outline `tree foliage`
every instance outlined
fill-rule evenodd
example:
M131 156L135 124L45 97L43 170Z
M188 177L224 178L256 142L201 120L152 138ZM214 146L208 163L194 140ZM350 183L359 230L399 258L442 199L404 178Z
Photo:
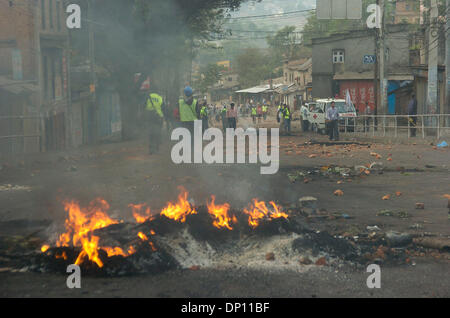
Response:
M198 92L202 93L206 93L208 89L218 82L221 78L221 76L225 68L214 63L211 63L201 67L200 72L200 78L193 81L193 86Z
M259 84L263 80L279 77L279 73L276 69L278 65L277 61L274 61L272 57L264 52L263 50L255 48L248 48L241 54L237 58L235 63L241 86L246 87L254 86Z
M108 69L111 75L111 82L115 84L121 98L123 129L126 135L129 126L134 126L137 118L137 105L142 102L139 98L139 86L134 83L133 79L135 73L142 73L144 78L150 76L152 89L167 97L169 100L176 101L183 85L190 80L191 64L194 53L194 42L198 39L207 39L212 32L221 32L220 22L230 11L238 9L240 4L247 0L92 0L93 18L92 16L95 38L95 60L97 64ZM75 45L80 44L75 50L87 58L87 22L84 25L81 30L72 31ZM82 12L86 12L86 0L72 0L82 6Z
M292 59L295 55L300 46L299 40L298 33L295 32L296 28L295 26L287 26L277 32L274 36L267 36L267 42L269 46L272 50L276 57L281 60L283 58L288 59Z

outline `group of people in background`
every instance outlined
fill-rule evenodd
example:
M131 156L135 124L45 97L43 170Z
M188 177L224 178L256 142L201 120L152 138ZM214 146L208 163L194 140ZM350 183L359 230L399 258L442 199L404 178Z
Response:
M266 104L260 105L262 104L259 104L255 105L251 105L250 107L251 111L251 115L253 123L255 125L258 120L258 123L261 123L262 119L266 120L267 119L268 109L268 105Z
M208 105L206 99L199 100L194 97L192 87L186 86L182 96L175 107L171 107L170 103L165 104L163 97L156 93L150 93L147 98L145 105L145 120L149 128L149 150L150 154L157 152L161 144L163 123L165 122L169 131L178 127L183 127L188 129L193 137L194 121L198 120L202 120L203 132L209 128L211 114L215 116L216 120L222 122L222 127L225 132L227 128L236 128L238 120L238 113L244 114L249 111L252 118L253 124L261 123L262 119L266 120L268 114L269 108L267 104L253 104L241 105L238 109L233 101L229 105L223 104L221 109L218 109L216 105ZM339 131L338 127L339 113L334 101L326 111L325 117L330 139L335 141L339 140ZM290 108L287 104L279 104L277 112L277 120L280 125L280 129L287 135L291 135L291 128L292 112ZM411 99L408 105L408 109L410 132L411 137L416 136L417 110L417 101L413 93ZM309 130L309 123L307 119L309 109L304 104L300 109L300 114L302 122L302 127L305 132ZM371 122L372 110L367 102L364 111L364 130L368 132Z

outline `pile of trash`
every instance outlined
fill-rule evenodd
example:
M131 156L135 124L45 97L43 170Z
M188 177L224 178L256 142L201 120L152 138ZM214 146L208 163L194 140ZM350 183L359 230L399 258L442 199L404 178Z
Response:
M287 174L290 182L294 183L299 180L303 181L307 183L311 181L311 177L318 176L328 178L340 177L341 178L349 178L356 177L362 175L367 175L375 172L381 174L384 168L382 162L372 162L371 164L363 165L357 165L352 168L347 167L343 167L332 165L319 167L308 170L296 170Z

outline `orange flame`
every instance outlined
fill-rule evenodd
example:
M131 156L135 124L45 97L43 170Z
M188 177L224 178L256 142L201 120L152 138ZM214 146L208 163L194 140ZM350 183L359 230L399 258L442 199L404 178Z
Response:
M258 201L258 199L253 199L253 204L250 204L249 209L243 208L244 213L249 215L248 223L252 228L256 228L259 224L262 219L267 218L271 220L283 217L286 218L289 216L285 213L280 211L280 209L272 200L269 204L273 206L273 211L269 210L266 205L264 201Z
M208 211L211 215L215 217L215 221L214 219L213 224L216 228L222 228L226 227L227 229L232 230L232 227L230 226L230 222L237 223L237 220L235 216L231 217L227 214L230 208L230 204L226 203L222 205L215 205L215 196L212 196L212 202L207 204L208 210Z
M69 215L65 222L66 232L60 235L59 239L56 244L58 247L65 246L81 246L82 250L78 256L75 264L78 265L82 264L86 257L91 261L95 263L100 267L103 267L103 262L100 260L98 252L99 246L99 237L92 235L93 231L109 226L113 224L118 224L119 222L110 218L106 212L109 208L109 204L104 199L97 199L91 203L87 209L81 209L78 203L73 201L65 203L65 210L68 211ZM119 255L126 256L122 249L118 247L100 247L105 250L109 256Z
M142 208L146 206L146 204L141 204L133 205L135 204L131 204L128 206L132 209L133 217L135 218L136 222L140 224L153 219L151 213L150 214L150 209L148 206L145 210L145 215L141 214L141 212Z
M64 202L64 208L68 213L68 217L65 222L66 232L60 235L56 243L56 247L81 247L81 251L77 257L75 264L80 265L87 259L96 264L101 268L104 264L99 255L100 248L105 251L108 257L117 256L127 257L137 252L135 247L131 244L126 252L121 247L109 247L99 246L99 237L93 234L95 230L107 227L114 224L118 224L120 222L110 218L106 212L109 208L109 204L104 200L99 198L95 200L86 208L81 208L76 201ZM281 210L273 201L269 202L271 209L267 208L266 203L253 198L253 201L248 208L243 210L249 217L248 222L253 229L257 227L263 219L273 220L279 218L286 218L289 216ZM161 215L178 222L184 223L189 215L198 214L188 201L188 191L182 190L179 196L177 203L168 203L167 207L161 211ZM207 204L209 214L214 217L213 226L220 229L221 228L233 229L231 225L237 223L236 216L229 216L230 205L227 203L220 205L215 204L215 196L212 196L212 201ZM145 216L140 213L147 204L131 205L133 215L138 223L142 223L152 218L149 206L145 210ZM139 232L138 236L142 241L147 242L151 247L153 251L157 251L154 245L143 232ZM56 258L62 258L67 259L67 255L65 252L55 255ZM43 245L40 250L44 253L51 247L48 245ZM154 231L150 230L150 235L155 235Z
M128 256L132 255L132 254L136 253L136 249L132 246L129 246L128 250L127 253L128 251Z
M184 223L188 215L197 214L195 210L187 200L189 194L185 191L182 191L178 198L178 203L174 204L168 203L167 207L162 210L161 215L179 222Z
M149 244L150 245L153 252L155 252L157 250L153 243L153 242L150 241Z
M66 252L64 251L60 254L56 254L55 257L57 259L61 259L61 258L65 260L67 260L68 257L67 256Z
M106 251L108 256L108 257L117 256L125 256L123 257L129 256L119 247L113 247L115 248L109 247L102 247L102 249Z
M140 232L138 234L139 238L143 241L148 241L148 238L144 233Z

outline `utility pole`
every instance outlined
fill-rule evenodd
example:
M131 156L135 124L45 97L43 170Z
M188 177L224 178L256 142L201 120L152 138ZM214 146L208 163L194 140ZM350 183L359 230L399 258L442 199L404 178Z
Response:
M385 0L380 0L381 24L379 34L379 43L380 51L379 58L380 56L379 67L380 93L380 102L381 114L386 115L387 113L387 109L386 105L387 101L387 87L385 77L385 34L384 30L385 26Z
M91 101L91 105L94 109L94 117L92 121L93 122L93 126L91 131L93 132L91 136L96 141L98 132L98 108L96 104L96 92L97 86L96 88L97 81L96 83L95 64L95 46L93 24L93 7L92 0L87 0L88 14L89 49L90 71L90 85Z
M431 0L431 11L429 32L428 47L428 92L427 101L424 108L424 114L435 114L439 113L438 108L438 61L439 39L439 26L437 21L438 15L438 11L437 0ZM430 126L433 122L437 124L436 120L430 120L430 118L425 121L425 125Z
M66 65L67 89L66 93L68 104L68 121L67 119L69 129L68 140L68 147L70 148L74 146L75 144L73 130L74 132L73 125L73 110L72 106L71 85L71 68L72 46L72 32L69 28L67 31L68 40L67 38L66 55ZM64 7L69 6L69 2L70 1L66 0L62 2ZM57 13L60 14L60 12Z
M446 49L446 106L442 111L442 113L446 114L450 114L450 0L447 0L446 5L446 25L445 29ZM450 127L450 118L446 117L446 127Z
M42 74L43 74L42 55L40 41L41 19L41 13L38 2L35 2L34 15L34 30L35 52L36 52L35 56L36 70L35 68L36 76L36 83L38 86L37 98L36 113L38 117L38 126L37 130L40 136L38 142L40 152L46 151L45 142L46 144L45 133L45 127L43 107L43 89L44 85L43 82L44 80Z
M378 94L378 79L379 57L378 51L379 45L379 32L377 28L374 28L374 50L375 54L374 73L374 78L373 82L374 92L374 116L378 115L378 106L380 105L379 100L380 100ZM380 0L376 0L376 4L379 5ZM375 116L375 121L373 124L376 128L376 118Z

